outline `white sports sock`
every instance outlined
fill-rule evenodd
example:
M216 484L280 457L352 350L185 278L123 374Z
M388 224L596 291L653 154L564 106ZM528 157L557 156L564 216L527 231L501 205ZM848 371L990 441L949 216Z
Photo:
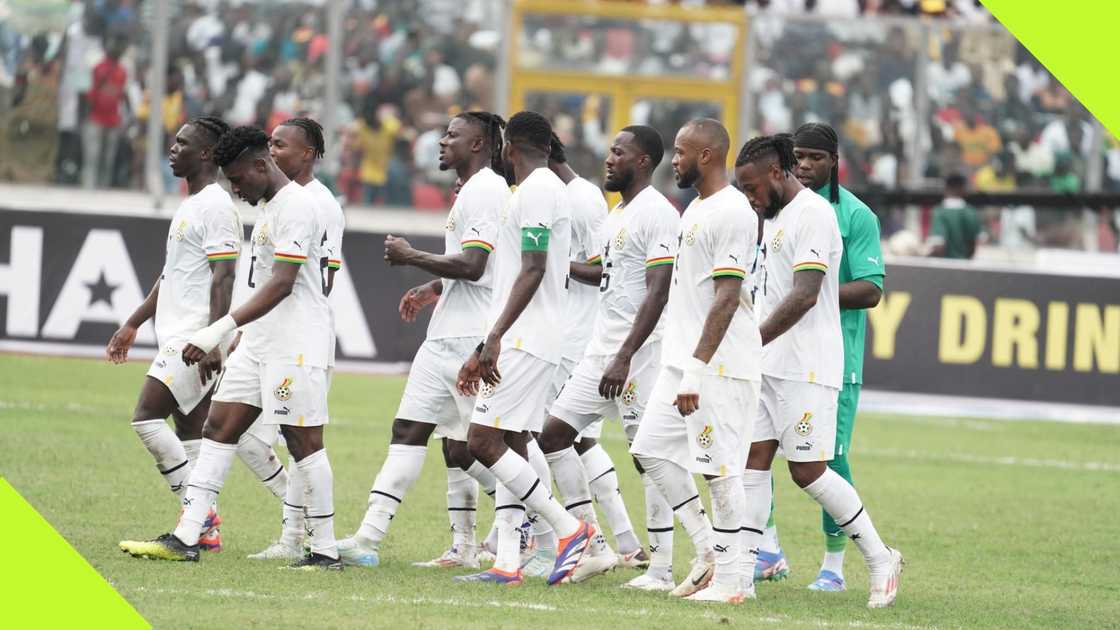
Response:
M306 481L302 472L293 457L289 457L288 473L282 512L282 525L281 542L291 547L300 547L304 537L306 524L305 519L306 493L307 488Z
M721 586L739 590L740 586L740 559L743 539L741 532L744 508L744 492L741 480L737 477L720 477L709 481L712 506L712 518L714 537L715 564L714 583Z
M641 545L634 532L620 489L617 473L610 457L598 442L592 448L580 455L589 483L589 488L594 499L603 511L612 533L616 539L619 553L628 554L640 549Z
M314 553L337 559L339 558L333 526L334 511L333 502L333 473L325 449L321 449L295 463L306 480L307 494L306 523L310 549Z
M681 522L693 543L697 558L709 558L712 553L712 531L711 524L703 509L699 493L691 473L677 464L668 460L642 457L640 462L670 506L673 512Z
M762 540L759 546L760 549L771 553L778 553L781 548L776 524L765 527Z
M671 508L651 478L647 473L642 473L641 478L644 486L646 509L646 522L650 555L651 559L649 572L660 571L671 571L673 552L674 528L673 513Z
M369 505L357 534L358 538L371 545L377 545L387 533L389 525L404 497L421 473L427 447L398 444L391 444L386 458L370 492Z
M540 479L528 462L510 448L490 468L497 480L530 509L544 517L559 535L567 537L576 532L580 526L579 521L570 515L551 495L549 489L543 486Z
M804 491L821 505L856 545L864 556L871 574L875 576L887 570L890 564L890 552L881 539L861 501L854 487L835 472L827 468L817 480L805 487Z
M185 483L189 476L193 462L186 453L182 443L173 430L164 419L152 419L130 423L145 447L155 460L157 468L169 486L170 490L181 501L185 492Z
M497 481L493 474L490 470L478 461L474 461L469 468L465 471L478 482L481 490L493 499L495 497Z
M198 458L187 481L187 487L183 500L184 509L173 534L187 545L197 544L203 524L211 506L224 484L224 480L236 456L237 446L203 439Z
M497 549L494 568L508 573L516 573L520 568L520 534L518 530L525 517L525 508L516 495L499 483L496 489L495 519L494 523L497 533Z
M772 473L768 470L760 470L746 469L741 476L745 499L744 515L742 520L744 553L741 554L741 574L744 580L753 579L758 552L766 522L768 518L772 496Z
M573 446L562 450L546 454L545 456L554 474L556 486L559 491L566 510L575 517L586 522L594 522L595 516L589 485L584 467Z
M287 485L287 473L272 447L253 435L245 432L240 439L238 445L238 456L246 465L277 498L283 499L286 493Z
M478 492L479 487L477 481L461 468L447 468L447 506L452 535L452 545L458 548L461 553L473 553L476 543L475 533Z
M202 439L184 440L181 442L187 457L192 463L192 464L197 461L200 453Z
M845 551L842 550L834 552L828 551L825 552L820 571L831 571L842 579L844 575L843 571L843 567Z
M556 553L557 537L553 527L537 513L533 512L527 512L526 516L530 524L530 533L533 538L535 547L546 552ZM544 454L536 440L532 438L527 445L527 460L551 496L552 482L551 470Z

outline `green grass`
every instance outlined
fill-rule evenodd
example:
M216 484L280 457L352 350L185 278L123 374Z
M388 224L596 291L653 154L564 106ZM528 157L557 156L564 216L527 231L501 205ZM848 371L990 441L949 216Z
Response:
M1108 627L1120 620L1120 427L861 415L852 464L857 484L885 540L904 551L908 562L899 599L894 609L867 611L866 570L851 545L846 565L850 591L835 595L809 593L804 587L815 574L822 549L818 507L779 474L777 521L794 574L784 583L759 585L759 600L733 609L702 606L618 588L632 573L619 571L584 585L549 588L535 581L515 590L452 583L448 572L411 568L409 562L436 556L448 544L444 476L437 448L432 448L423 475L399 512L382 552L382 566L374 570L349 569L339 574L302 574L243 559L268 544L279 532L279 503L238 463L221 494L225 550L191 566L135 560L117 550L118 540L158 535L173 526L178 508L128 424L145 365L141 361L120 368L94 361L0 356L0 471L153 625L165 627L391 627L404 628L663 627L700 628L717 626L846 627ZM332 420L326 439L335 475L336 531L341 537L355 530L364 511L368 489L383 458L403 379L338 374L331 396ZM642 525L642 486L627 462L621 430L610 424L602 440L618 465L633 520ZM682 577L692 545L677 530L677 577ZM480 509L481 533L492 520L487 509Z

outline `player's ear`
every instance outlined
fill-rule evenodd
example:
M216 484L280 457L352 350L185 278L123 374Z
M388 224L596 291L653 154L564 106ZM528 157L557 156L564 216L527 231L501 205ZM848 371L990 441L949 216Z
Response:
M268 167L266 160L262 157L258 156L259 157L254 158L254 169L261 173L267 173Z

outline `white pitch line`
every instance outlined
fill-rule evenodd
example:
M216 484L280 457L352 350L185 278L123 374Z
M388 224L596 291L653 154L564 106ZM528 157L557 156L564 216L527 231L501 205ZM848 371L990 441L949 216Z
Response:
M994 457L956 453L934 453L915 450L861 448L854 452L855 457L863 456L938 462L951 462L975 464L1030 467L1031 468L1047 468L1088 472L1099 472L1116 473L1120 472L1120 464L1111 462L1077 461L1017 457L1011 456Z

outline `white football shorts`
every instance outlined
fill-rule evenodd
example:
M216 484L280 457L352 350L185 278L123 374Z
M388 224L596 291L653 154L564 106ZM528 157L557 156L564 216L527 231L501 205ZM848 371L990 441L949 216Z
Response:
M186 339L174 339L163 345L159 353L153 360L146 374L163 383L171 393L179 410L184 414L190 414L213 388L220 375L213 375L205 385L200 382L199 365L187 366L182 359L182 350L187 343Z
M426 340L418 350L411 365L404 392L396 415L398 419L436 425L434 435L465 442L473 408L474 398L460 395L456 388L459 370L474 351L482 338L475 337Z
M515 349L502 349L499 355L497 368L502 380L495 388L481 382L470 423L515 432L519 432L539 428L543 422L549 389L557 366L534 355Z
M627 437L632 438L648 403L658 377L660 364L661 346L659 341L644 346L633 356L626 386L622 394L614 400L603 398L599 392L599 385L604 372L614 357L609 355L585 356L575 368L570 378L551 407L549 413L569 425L583 436L597 438L601 433L601 418L620 418ZM592 434L587 431L598 423L599 431Z
M213 397L213 401L241 403L262 409L258 422L266 425L319 426L327 424L329 420L327 374L326 368L291 364L269 364L261 361L242 343L230 356L218 387Z
M789 380L763 375L761 386L761 399L758 423L755 432L754 441L777 440L787 461L800 462L831 461L835 456L837 403L839 390L819 384Z

